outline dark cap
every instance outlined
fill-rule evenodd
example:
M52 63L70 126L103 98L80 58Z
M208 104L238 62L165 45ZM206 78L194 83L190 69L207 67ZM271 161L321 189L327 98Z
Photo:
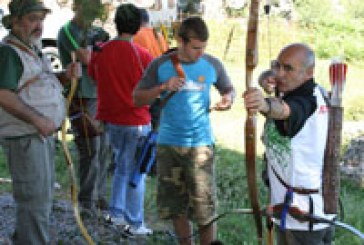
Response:
M10 14L5 16L2 18L2 22L5 28L9 29L11 28L10 17L13 16L22 16L30 12L35 11L43 11L47 13L49 13L52 11L44 5L43 1L39 0L12 0L9 4L9 10Z

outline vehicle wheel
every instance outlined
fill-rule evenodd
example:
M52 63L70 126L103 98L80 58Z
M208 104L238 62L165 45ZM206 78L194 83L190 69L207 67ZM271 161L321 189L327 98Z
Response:
M59 56L58 50L56 47L52 47L48 46L49 47L44 47L42 50L43 54L47 57L46 58L50 60L53 71L54 72L58 72L62 71L62 65Z

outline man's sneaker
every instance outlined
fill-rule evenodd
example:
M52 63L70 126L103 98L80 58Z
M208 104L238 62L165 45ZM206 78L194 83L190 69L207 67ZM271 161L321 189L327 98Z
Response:
M60 186L59 182L54 182L53 187L55 190L60 190L61 188L61 184Z
M152 230L148 228L143 225L137 228L133 226L126 226L124 232L128 234L128 235L135 236L146 236L154 234Z
M108 214L104 216L105 221L108 223L118 226L127 226L128 224L123 217L113 217L109 214Z

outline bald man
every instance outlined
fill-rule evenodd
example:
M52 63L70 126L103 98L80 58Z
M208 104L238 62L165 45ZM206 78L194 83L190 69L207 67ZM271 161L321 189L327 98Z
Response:
M267 119L263 135L263 142L265 146L269 184L271 190L270 203L277 215L273 220L277 228L277 241L278 245L287 244L331 244L333 233L332 228L325 224L315 224L299 221L294 214L294 210L325 217L323 209L322 184L322 173L328 126L328 112L326 103L320 89L314 80L315 55L312 49L303 43L294 43L283 48L275 61L271 65L271 72L260 78L260 85L267 91L275 90L277 97L271 97L265 98L261 91L255 88L247 90L243 95L246 109L263 114ZM282 212L282 207L289 207L288 215Z

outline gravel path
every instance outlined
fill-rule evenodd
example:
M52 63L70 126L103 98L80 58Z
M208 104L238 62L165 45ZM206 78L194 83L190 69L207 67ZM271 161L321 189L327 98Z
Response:
M128 244L132 245L157 244L175 244L172 237L167 235L165 231L170 229L170 225L166 224L151 217L147 221L147 223L152 224L154 229L160 229L149 237L127 237L121 230L114 226L106 223L96 216L83 219L88 231L95 241L100 245L105 245ZM71 204L69 201L59 200L54 201L53 210L51 217L51 228L50 232L51 238L51 245L87 245L81 234L74 218ZM11 241L10 238L14 230L15 218L15 204L11 194L7 194L0 195L0 245L11 245Z

